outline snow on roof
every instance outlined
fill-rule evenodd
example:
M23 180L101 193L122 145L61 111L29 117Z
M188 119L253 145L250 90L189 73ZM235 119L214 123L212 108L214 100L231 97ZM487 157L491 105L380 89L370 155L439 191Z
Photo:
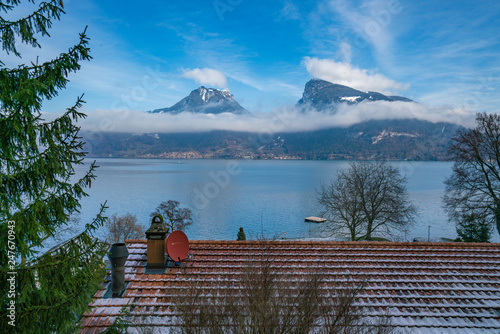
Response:
M326 284L368 280L367 286L359 295L359 304L365 308L367 317L389 317L392 325L422 333L488 333L500 331L500 244L433 243L351 242L298 241L191 241L189 258L184 261L180 267L169 267L164 274L146 274L146 240L129 240L126 245L130 254L126 263L126 282L131 282L122 298L104 298L110 283L109 271L101 290L94 295L91 309L82 318L82 333L100 333L113 323L120 313L121 308L126 305L137 326L152 326L166 332L172 324L174 313L173 299L188 284L194 283L209 290L221 286L230 286L249 262L271 259L273 267L287 270L288 280L305 280L311 269L321 273Z

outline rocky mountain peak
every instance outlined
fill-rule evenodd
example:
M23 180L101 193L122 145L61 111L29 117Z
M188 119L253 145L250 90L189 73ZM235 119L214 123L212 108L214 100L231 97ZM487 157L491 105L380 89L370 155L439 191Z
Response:
M220 102L226 100L234 100L234 97L227 88L222 90L211 88L207 88L202 86L195 90L190 93L190 97L194 98L194 96L200 96L202 101L205 103Z
M367 101L387 101L391 102L396 101L413 102L412 100L399 96L387 96L377 92L367 91L369 92L360 91L344 85L336 84L320 79L312 79L306 83L302 98L296 103L299 105L308 105L316 109L323 109L339 103L356 104L366 100Z
M177 114L182 112L186 112L210 114L230 113L237 114L249 114L249 112L240 105L234 98L234 97L228 89L221 90L219 89L201 86L194 90L187 96L171 107L153 110L152 113L166 113Z

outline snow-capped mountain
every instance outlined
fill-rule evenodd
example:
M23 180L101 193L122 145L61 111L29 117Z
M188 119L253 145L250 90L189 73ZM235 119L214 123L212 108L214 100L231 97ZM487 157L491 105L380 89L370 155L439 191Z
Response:
M312 79L306 83L302 98L297 103L298 106L307 105L319 110L335 104L340 103L355 104L364 101L392 101L414 102L407 98L399 96L389 96L376 92L371 91L367 92L360 91L347 86L332 83L318 79Z
M335 127L313 130L275 132L268 138L259 133L220 130L206 131L165 132L140 134L134 133L104 133L96 145L93 133L83 134L87 145L85 149L93 156L133 158L174 158L291 159L353 159L364 160L368 159L413 160L447 160L447 147L460 126L444 122L434 123L414 118L415 119L389 119L364 121L347 127ZM387 96L377 92L364 92L345 86L317 79L313 79L306 83L302 98L297 104L298 110L312 108L318 110L335 108L341 105L354 105L360 102L370 106L371 101L402 101L406 103L415 102L404 97L396 96ZM202 86L171 107L155 110L150 112L177 114L184 112L211 114L231 113L240 115L250 113L237 102L228 90L221 90Z
M189 95L171 107L158 109L151 111L153 113L166 113L177 114L182 112L186 112L210 114L233 113L234 114L248 114L249 112L241 106L238 102L234 100L234 96L227 89L221 90L213 88L207 88L202 86L197 89L192 91Z

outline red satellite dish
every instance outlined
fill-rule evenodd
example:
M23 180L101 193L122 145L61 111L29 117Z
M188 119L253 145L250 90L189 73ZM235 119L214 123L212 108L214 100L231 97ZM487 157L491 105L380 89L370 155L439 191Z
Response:
M186 235L182 231L176 230L171 233L167 239L167 252L171 259L175 262L179 262L184 259L187 258L189 250L189 241Z

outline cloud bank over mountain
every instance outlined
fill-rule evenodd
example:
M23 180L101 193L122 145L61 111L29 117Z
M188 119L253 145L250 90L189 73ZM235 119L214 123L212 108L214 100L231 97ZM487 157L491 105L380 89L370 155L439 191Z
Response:
M343 104L336 106L336 110L324 110L320 112L315 110L298 108L294 106L282 107L270 113L255 113L251 115L236 115L228 113L218 114L205 114L181 113L176 115L166 114L153 114L140 111L120 110L96 110L87 113L89 117L81 122L82 130L108 132L147 133L164 133L197 132L220 130L265 133L310 131L334 127L344 127L370 120L399 119L415 119L424 120L435 123L440 122L447 122L468 127L473 126L475 115L467 110L442 107L436 108L429 108L416 103L376 101L377 102L364 102L354 105ZM46 119L52 118L47 114Z
M329 59L324 59L305 57L302 62L311 76L330 82L352 87L359 90L368 91L378 91L386 93L401 90L405 90L409 88L408 84L399 83L381 74L358 68L346 62L339 62Z

